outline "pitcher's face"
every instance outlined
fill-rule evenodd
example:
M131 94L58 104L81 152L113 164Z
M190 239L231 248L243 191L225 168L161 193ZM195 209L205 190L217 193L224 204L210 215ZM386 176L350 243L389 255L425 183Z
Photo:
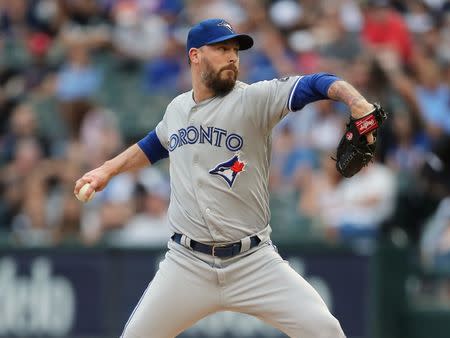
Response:
M238 57L239 46L237 42L232 40L221 42L216 44L204 46L200 48L200 71L201 77L205 85L212 90L213 90L216 95L221 96L225 95L233 89L239 73L239 55Z

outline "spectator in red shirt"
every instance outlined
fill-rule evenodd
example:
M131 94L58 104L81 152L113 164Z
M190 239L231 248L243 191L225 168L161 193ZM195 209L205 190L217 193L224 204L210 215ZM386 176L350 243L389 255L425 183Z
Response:
M370 0L366 9L364 24L362 31L362 38L369 46L377 48L387 48L395 50L400 55L403 62L407 62L408 61L412 51L412 43L410 33L408 30L406 23L402 16L389 6L389 0Z

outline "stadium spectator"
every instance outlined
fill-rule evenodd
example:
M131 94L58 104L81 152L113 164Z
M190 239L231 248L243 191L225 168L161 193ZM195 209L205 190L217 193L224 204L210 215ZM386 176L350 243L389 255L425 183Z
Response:
M422 262L426 267L446 272L450 271L450 150L450 137L447 137L436 143L427 155L427 160L421 170L421 177L426 183L425 187L427 194L432 195L440 201L436 208L427 219L421 232L420 247Z
M322 173L320 171L309 180L300 199L300 210L323 226L327 235L334 240L348 242L353 242L360 239L375 239L378 234L379 226L390 217L394 209L394 201L396 190L396 186L393 174L389 169L382 165L375 163L365 168L350 180L343 180L336 171L333 161L325 156L322 161Z
M69 47L68 54L68 61L59 72L57 76L56 87L56 96L60 103L61 111L71 138L76 139L78 136L81 122L86 114L89 110L91 105L90 100L98 89L101 83L101 72L91 63L89 51L83 44L74 44Z
M428 268L436 269L442 271L450 271L450 198L448 197L441 201L436 211L435 212L425 225L421 242L421 248L422 260L425 266Z
M444 72L444 68L437 64L430 58L418 60L416 68L417 72L417 78L418 82L415 89L415 93L417 97L419 107L427 128L428 134L435 139L438 139L443 133L450 134L450 90L449 85L444 82L442 76Z
M19 142L23 139L31 138L36 140L39 144L45 156L49 155L50 148L49 141L39 132L36 114L31 105L23 103L15 107L12 113L9 123L8 122L9 127L5 135L0 140L0 164L5 164L11 161L15 152Z
M10 161L0 169L0 179L2 190L2 198L0 218L4 227L11 229L16 217L23 207L25 200L29 195L29 191L26 185L26 180L33 170L39 163L43 155L43 152L39 143L33 138L23 138L18 141L14 148L11 161Z
M425 160L426 153L429 147L429 141L425 133L421 130L417 131L413 123L412 117L408 111L400 110L393 112L392 121L394 136L394 140L388 147L386 162L389 167L396 172L401 173L401 175L414 175L422 166Z
M119 0L114 3L112 10L114 24L112 34L112 45L118 56L126 62L139 63L158 56L161 51L165 49L167 39L168 25L164 17L160 16L145 8L142 1Z
M384 49L382 48L392 49L398 53L403 62L408 62L411 56L412 48L411 34L408 30L406 23L403 17L391 7L389 0L370 0L365 11L365 18L362 32L362 36L365 42L376 51L378 49Z

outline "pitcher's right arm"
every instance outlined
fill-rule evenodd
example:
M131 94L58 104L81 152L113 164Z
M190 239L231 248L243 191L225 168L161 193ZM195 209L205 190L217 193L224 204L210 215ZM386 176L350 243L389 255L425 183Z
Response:
M79 179L76 182L74 190L74 194L77 195L79 191L86 183L90 183L90 187L86 194L88 196L94 191L100 191L104 189L112 177L124 172L130 171L134 171L157 162L160 159L168 157L168 152L162 145L157 136L155 131L152 131L137 143L131 146L115 157L107 161L99 167L86 173Z

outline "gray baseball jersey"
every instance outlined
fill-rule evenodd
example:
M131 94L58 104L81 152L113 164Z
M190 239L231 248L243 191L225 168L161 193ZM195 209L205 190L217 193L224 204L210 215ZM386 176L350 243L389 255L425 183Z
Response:
M290 94L300 76L286 78L264 81L249 85L238 81L232 91L227 96L211 98L195 104L192 90L178 96L169 104L162 120L156 127L156 133L161 143L170 153L171 198L168 213L171 230L177 232L204 243L221 243L234 242L267 228L270 219L268 181L271 150L271 130L289 111Z
M195 104L192 90L177 97L168 105L163 121L139 144L152 163L169 155L172 192L168 215L172 231L182 235L180 241L173 240L168 242L169 249L154 278L147 288L125 326L123 338L140 338L144 337L165 338L175 336L202 318L218 311L227 310L251 314L278 328L292 338L345 337L339 323L332 315L316 291L286 263L267 239L270 232L269 220L268 181L271 150L271 130L289 111L301 109L307 103L324 98L330 84L336 78L325 74L309 75L255 83L250 86L238 81L234 89L224 97L214 97ZM188 242L188 238L205 243L218 243L241 242L240 251L235 255L221 257L196 250ZM256 233L261 242L256 246L250 247L250 237Z

